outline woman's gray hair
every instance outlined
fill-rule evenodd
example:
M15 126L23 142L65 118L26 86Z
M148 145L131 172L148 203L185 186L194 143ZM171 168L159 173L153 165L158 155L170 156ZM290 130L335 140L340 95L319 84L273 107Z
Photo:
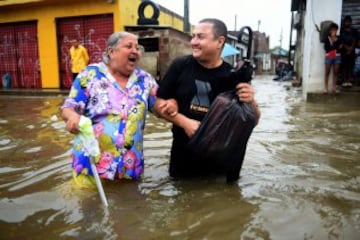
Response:
M121 32L116 32L110 35L110 36L107 41L106 46L106 48L103 54L103 61L106 65L108 63L110 59L109 56L109 48L115 49L124 37L131 36L137 39L138 37L135 35L129 32L123 31L119 31Z

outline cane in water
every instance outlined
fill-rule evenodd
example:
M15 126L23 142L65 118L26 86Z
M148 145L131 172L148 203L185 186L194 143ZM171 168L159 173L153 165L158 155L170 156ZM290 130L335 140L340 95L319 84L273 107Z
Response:
M109 206L108 205L107 199L104 190L99 176L95 165L95 157L100 154L100 150L99 148L97 139L95 137L93 130L92 124L90 119L86 117L82 116L81 116L79 124L80 136L86 149L87 149L90 155L90 163L91 167L95 180L98 191L101 199L105 207Z

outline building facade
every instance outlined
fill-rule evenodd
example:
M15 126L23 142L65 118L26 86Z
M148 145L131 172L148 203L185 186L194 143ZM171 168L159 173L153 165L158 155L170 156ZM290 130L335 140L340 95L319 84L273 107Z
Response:
M264 71L267 72L271 70L271 60L269 43L270 41L270 37L265 34L267 33L264 32L254 31L254 59L256 66L256 74L262 74Z
M291 11L295 13L293 27L296 32L296 39L294 59L294 63L295 69L302 84L303 98L306 99L309 93L320 93L323 91L324 73L325 69L324 64L324 58L325 54L323 44L320 40L320 36L322 23L328 21L332 21L336 23L340 26L342 25L342 19L347 15L351 15L353 20L353 26L359 30L360 30L360 2L356 0L292 0Z
M69 52L71 39L76 38L88 49L91 63L101 61L108 36L115 31L125 30L125 25L137 25L139 17L138 15L139 5L143 2L139 0L16 0L5 0L0 2L0 77L10 73L12 88L31 88L42 89L61 88L68 89L71 85L72 77L71 77ZM169 10L159 6L160 11L158 18L159 24L182 31L183 27L183 18ZM150 18L156 14L150 5L144 9L145 17Z

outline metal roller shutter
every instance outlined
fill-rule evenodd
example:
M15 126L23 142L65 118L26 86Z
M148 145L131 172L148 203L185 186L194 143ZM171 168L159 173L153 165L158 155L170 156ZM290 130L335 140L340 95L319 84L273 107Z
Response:
M343 2L342 16L342 20L346 15L350 15L352 18L352 26L358 30L359 32L360 30L360 2L357 0L347 0Z
M82 45L86 47L88 51L90 59L90 63L98 62L102 60L102 55L105 49L107 39L114 31L112 14L108 14L106 15L102 15L66 18L57 19L57 33L59 57L61 85L61 88L70 88L72 83L71 63L70 62L69 50L71 46L70 40L74 38L78 39Z
M0 74L2 77L5 73L9 73L11 77L11 88L41 88L40 70L38 53L37 30L37 24L35 20L30 22L14 23L0 24L0 36L2 36L0 42Z

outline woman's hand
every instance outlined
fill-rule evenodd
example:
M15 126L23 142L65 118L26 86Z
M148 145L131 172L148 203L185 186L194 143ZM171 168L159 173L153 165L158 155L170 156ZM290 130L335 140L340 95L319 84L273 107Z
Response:
M173 117L177 115L178 111L178 105L176 100L174 99L169 99L167 100L158 98L156 101L155 108L155 109L159 115L166 118L167 117Z
M192 137L198 128L200 124L200 122L196 120L191 119L178 112L178 105L176 100L175 99L171 99L165 100L166 99L157 98L155 105L155 111L162 117L176 125L184 129L185 132L188 137Z
M166 101L166 112L169 116L174 117L178 112L178 105L176 100L174 99L169 99L167 100Z
M66 124L66 130L73 134L77 134L79 133L79 129L80 115L70 108L66 108L62 109L61 115L63 119Z

